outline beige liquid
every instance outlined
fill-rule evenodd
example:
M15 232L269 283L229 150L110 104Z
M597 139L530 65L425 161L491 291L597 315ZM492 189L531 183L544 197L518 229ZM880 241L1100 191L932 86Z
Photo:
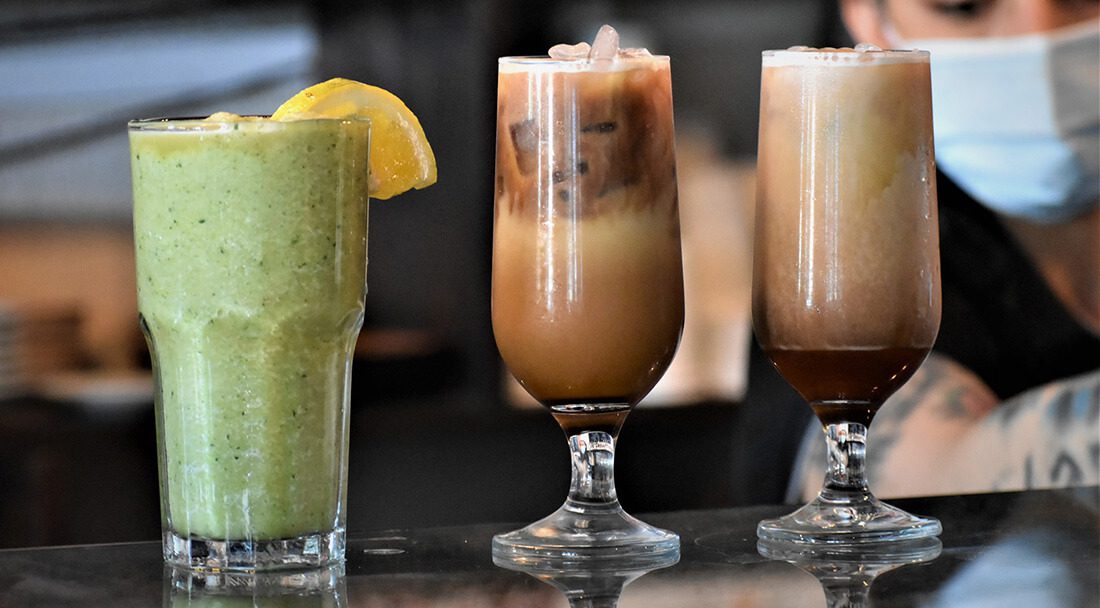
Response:
M666 62L644 61L636 69L561 72L542 69L502 71L499 83L496 211L493 262L493 325L498 347L511 372L534 397L549 406L583 403L633 405L652 388L673 358L683 323L683 293L668 66Z
M755 331L762 346L769 352L827 351L858 354L904 352L923 354L933 345L940 321L939 263L928 63L917 55L871 53L817 52L818 61L807 54L792 61L765 58L762 81L753 311ZM820 366L784 376L811 401L827 399L821 388L844 383L830 376L847 371ZM904 369L881 369L882 378L865 378L866 394L835 395L831 398L880 402L901 383L891 381L890 375L909 377L914 366L910 356Z

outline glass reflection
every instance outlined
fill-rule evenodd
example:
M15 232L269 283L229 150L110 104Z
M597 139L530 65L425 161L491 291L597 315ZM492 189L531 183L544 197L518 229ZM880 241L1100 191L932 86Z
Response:
M937 558L942 550L942 544L936 536L909 540L855 545L819 546L773 540L760 540L757 546L759 554L768 559L786 561L795 565L816 577L823 587L828 608L854 608L870 606L870 588L875 578L884 573L906 565L928 562Z
M334 567L312 570L259 573L221 572L202 572L185 570L166 566L164 573L164 608L347 608L344 565Z
M674 565L679 561L679 552L665 555L648 562L646 567L640 567L637 558L586 560L583 564L565 559L550 560L541 558L536 560L518 559L493 555L494 564L505 569L523 572L559 590L566 598L571 608L616 608L624 587L647 573Z

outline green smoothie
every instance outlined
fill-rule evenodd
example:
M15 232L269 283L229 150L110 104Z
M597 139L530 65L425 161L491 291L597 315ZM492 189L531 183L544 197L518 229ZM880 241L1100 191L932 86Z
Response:
M154 359L162 505L165 530L185 539L254 540L284 539L342 529L344 517L350 353L362 322L365 297L369 127L363 120L314 120L289 122L217 116L207 120L133 122L130 129L139 310Z

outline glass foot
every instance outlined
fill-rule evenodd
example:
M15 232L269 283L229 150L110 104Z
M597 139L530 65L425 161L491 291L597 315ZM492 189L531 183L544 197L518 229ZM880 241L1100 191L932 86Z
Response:
M760 539L756 547L761 556L774 560L782 560L798 565L815 574L819 571L834 575L864 575L870 573L875 575L903 565L927 562L936 559L942 552L942 543L935 535L882 542L874 541L856 544L815 546L804 543L773 539Z
M680 541L677 534L648 525L624 512L617 502L610 505L584 506L569 502L549 516L518 530L494 536L492 546L493 559L539 568L561 568L571 565L614 562L616 568L629 569L655 568L672 563L679 557Z
M938 519L913 515L879 500L868 492L853 494L823 492L816 499L790 514L779 518L761 521L756 529L759 538L801 543L824 544L860 544L938 536L943 531Z
M173 566L202 571L209 570L224 570L244 572L316 568L343 562L345 555L345 532L342 528L326 533L314 533L291 538L267 540L216 540L197 537L183 537L170 530L163 532L163 553L165 561Z

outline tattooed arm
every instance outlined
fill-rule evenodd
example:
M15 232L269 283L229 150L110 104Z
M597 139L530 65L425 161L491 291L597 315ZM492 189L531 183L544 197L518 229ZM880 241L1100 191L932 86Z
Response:
M968 493L1097 484L1100 477L1100 370L1039 388L1000 403L979 378L950 359L933 353L912 379L887 401L874 420L869 433L867 467L873 492L883 497ZM819 424L806 433L796 464L788 497L792 501L807 500L819 490L826 460Z
M982 420L961 442L956 451L967 460L960 460L952 476L959 483L979 483L993 490L1067 487L1098 484L1100 480L1100 369L1090 373L1049 384L1005 401Z

